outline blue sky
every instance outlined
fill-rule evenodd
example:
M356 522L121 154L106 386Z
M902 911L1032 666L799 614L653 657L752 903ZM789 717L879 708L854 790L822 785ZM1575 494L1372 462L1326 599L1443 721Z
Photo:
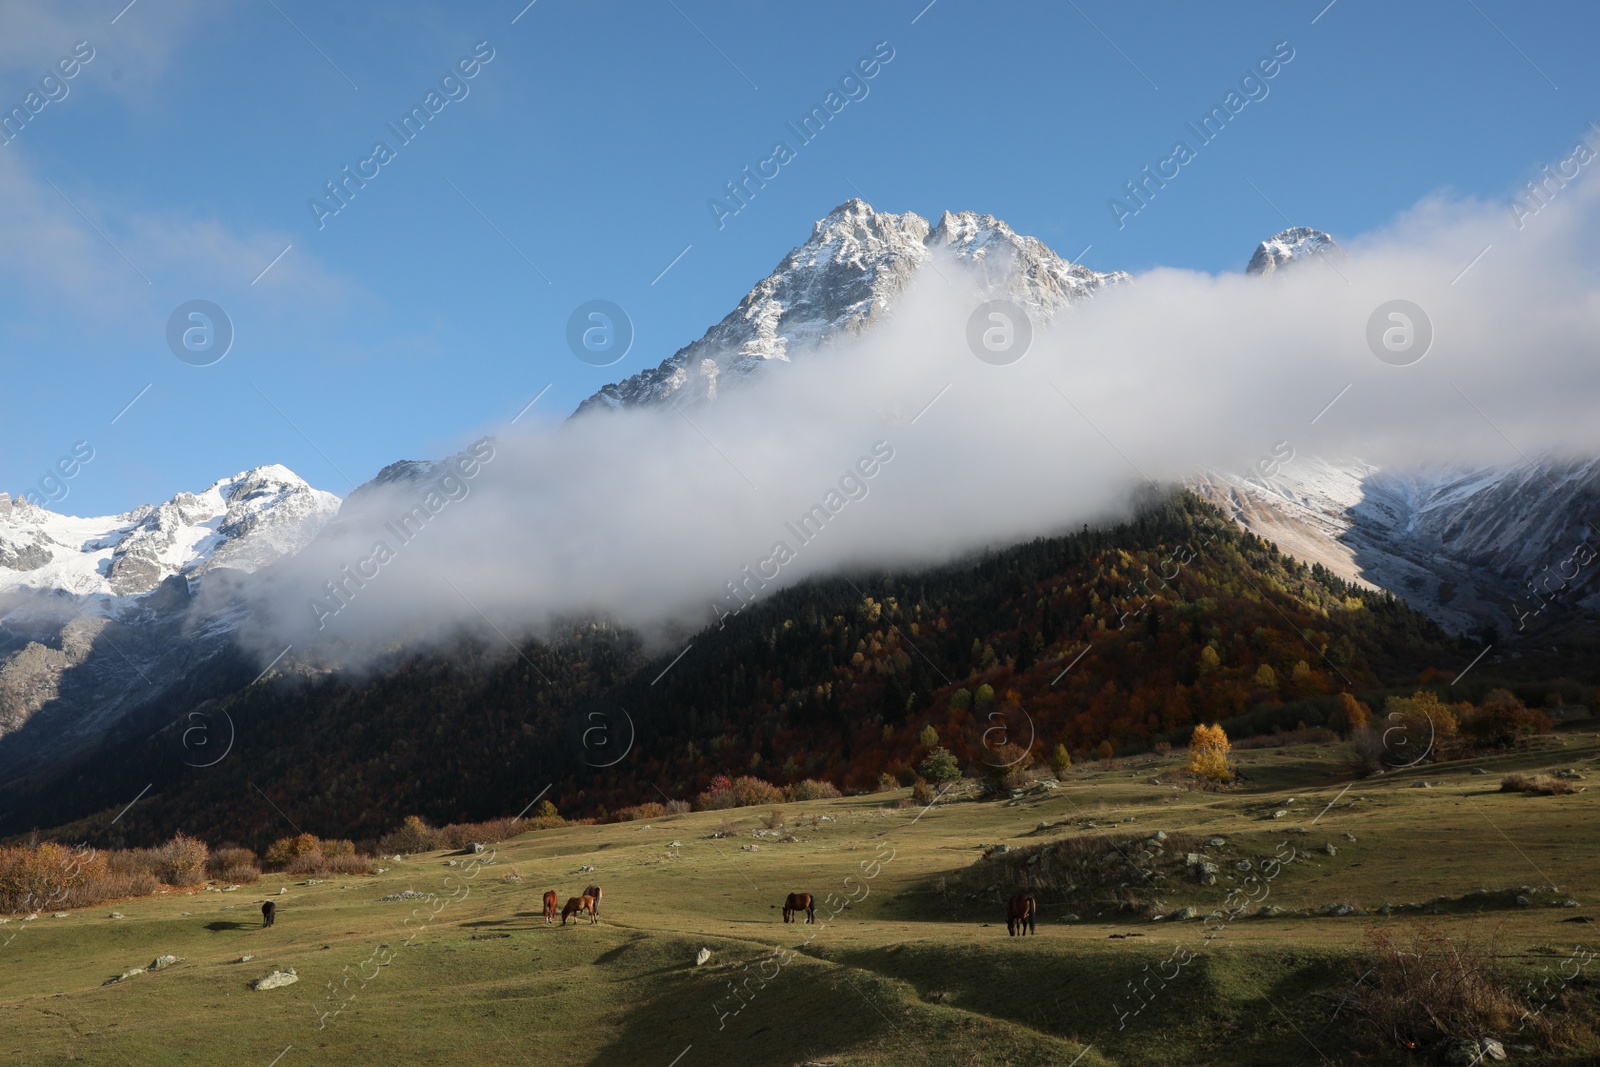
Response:
M80 514L115 512L273 461L342 496L391 460L437 456L508 420L549 387L525 418L560 418L597 387L657 363L716 321L838 202L858 194L883 211L985 210L1099 269L1239 271L1258 240L1294 222L1348 236L1379 227L1431 193L1504 201L1600 117L1593 6L1553 3L1538 12L1501 0L1172 3L977 3L972 0L768 4L669 1L345 4L335 14L305 0L0 3L0 108L20 107L81 40L94 51L0 150L0 239L7 251L0 294L0 489L23 492L81 440L95 449L57 509ZM1161 159L1281 41L1294 53L1230 124L1119 230L1107 201ZM637 333L629 356L608 369L579 362L564 341L570 312L592 298L623 306ZM222 306L236 330L227 358L204 368L177 359L165 340L173 310L195 298ZM894 55L812 143L799 146L786 125L819 104L882 41ZM721 229L707 203L784 138L796 156ZM321 229L307 201L387 140L395 154ZM455 95L408 145L388 130L475 49L494 57L442 91Z

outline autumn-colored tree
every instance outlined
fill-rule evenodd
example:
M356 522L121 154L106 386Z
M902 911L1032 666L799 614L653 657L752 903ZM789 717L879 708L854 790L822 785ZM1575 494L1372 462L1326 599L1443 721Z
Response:
M1278 685L1276 674L1269 664L1262 663L1258 668L1254 676L1254 683L1258 688L1276 692Z
M1102 761L1110 761L1114 754L1114 748L1109 740L1103 740L1097 748L1097 753Z
M1220 657L1213 647L1208 645L1202 649L1200 656L1200 669L1204 672L1216 670L1220 665Z
M939 744L939 736L937 731L930 723L921 730L919 737L919 742L923 747L931 749Z
M550 800L542 800L534 807L534 816L538 818L550 818L558 815L558 809Z
M1350 692L1340 692L1339 705L1329 717L1329 727L1346 737L1353 731L1370 725L1372 716L1369 706L1357 700Z
M1221 726L1200 724L1194 728L1189 744L1186 769L1192 774L1215 781L1230 781L1234 776L1234 770L1230 763L1231 744Z
M973 696L973 704L974 708L980 709L986 706L993 701L995 694L993 687L989 684L985 684L980 686Z
M1064 744L1058 744L1050 758L1050 765L1058 780L1064 780L1072 765L1072 761L1069 752Z

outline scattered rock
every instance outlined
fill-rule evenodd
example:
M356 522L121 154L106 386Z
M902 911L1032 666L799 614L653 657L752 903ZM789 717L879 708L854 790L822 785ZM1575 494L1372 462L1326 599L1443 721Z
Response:
M1207 840L1208 847L1217 848L1225 847L1227 843L1225 838L1219 837L1213 837Z
M129 970L124 972L118 976L106 980L103 985L115 984L146 973L146 969L141 967Z
M1267 818L1273 819L1277 819L1285 817L1289 814L1286 809L1279 809L1272 812Z
M1515 899L1515 903L1520 906L1531 906L1532 902L1528 897L1519 894Z
M1412 784L1412 788L1420 788L1424 789L1431 788L1430 784L1425 779Z
M59 913L53 913L52 918L64 918L68 917L68 913L61 912Z
M268 990L282 987L296 983L299 977L293 967L280 970L275 970L267 975L252 982L250 987L255 990Z
M313 886L322 883L323 879L308 879L299 884L303 886Z
M118 912L114 911L108 914L108 918L113 919L120 919L125 918L125 914Z
M1557 770L1553 773L1556 778L1574 780L1582 780L1584 776L1575 770L1570 768Z
M1257 916L1261 918L1279 918L1286 914L1286 910L1276 905L1267 904L1260 907L1257 912Z
M1552 905L1566 908L1573 908L1578 906L1578 902L1570 898L1566 898L1558 901L1553 901Z
M1165 842L1167 839L1167 834L1163 831L1157 830L1152 836L1153 840L1159 843Z
M1355 843L1357 840L1356 836L1351 833L1347 832L1343 835L1350 843Z
M1337 848L1330 842L1325 842L1325 843L1321 850L1327 855L1331 857L1337 855Z
M755 844L750 844L746 845L741 845L741 851L754 852L760 851L760 846Z
M470 847L473 854L481 854L487 851L487 847L483 844L479 843L474 843L470 845Z
M1074 913L1067 913L1059 917L1060 921L1069 922L1074 922L1079 921L1080 918L1078 914Z
M1342 903L1334 904L1330 903L1323 906L1320 910L1323 915L1339 917L1347 916L1355 913L1357 909L1353 906L1346 903Z
M418 899L429 899L431 894L421 893L411 889L406 889L380 898L381 901L400 901Z
M703 965L709 961L712 955L709 949L705 948L701 948L697 953L696 958L696 966Z
M682 848L681 843L677 841L670 842L668 847L673 848Z
M1241 859L1236 864L1236 870L1243 871L1248 871L1252 869L1252 864L1250 860L1246 859Z
M234 964L240 964L249 962L257 958L252 954L238 956L230 962Z
M225 887L220 890L222 892L234 892L241 888L237 885L230 885Z
M148 965L146 969L152 971L164 969L182 961L181 958L173 955L163 955L157 957Z
M1199 912L1192 906L1184 906L1171 914L1170 918L1175 921L1191 921L1199 918Z
M584 864L579 867L576 873L590 873L594 871L594 867L592 865Z
M1039 854L1033 854L1027 861L1027 865L1030 866L1037 865L1041 857Z
M1466 1040L1457 1042L1449 1047L1445 1053L1444 1060L1446 1064L1462 1067L1472 1067L1487 1060L1502 1061L1506 1060L1506 1051L1500 1042L1491 1038L1485 1038L1479 1041Z
M452 859L448 859L443 862L447 866L453 867L458 866L458 861Z
M287 887L281 887L277 895L287 895Z
M1485 775L1488 773L1484 768L1478 767L1470 768L1469 774L1474 775Z
M990 851L990 854L1005 854L1011 851L1011 846L1003 843L995 845Z

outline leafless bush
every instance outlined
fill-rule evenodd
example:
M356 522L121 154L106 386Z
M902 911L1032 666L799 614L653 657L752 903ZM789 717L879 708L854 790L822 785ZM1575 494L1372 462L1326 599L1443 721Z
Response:
M1432 1049L1446 1042L1507 1034L1521 1024L1523 1036L1548 1043L1551 1035L1548 1021L1528 1011L1497 964L1495 944L1482 945L1465 938L1452 938L1430 923L1413 922L1408 930L1378 929L1367 931L1362 968L1368 972L1355 988L1352 998L1359 1033L1384 1051L1406 1048Z
M1513 772L1503 777L1500 788L1504 792L1523 792L1547 796L1575 794L1582 788L1575 785L1570 781L1543 773L1528 775L1518 772Z

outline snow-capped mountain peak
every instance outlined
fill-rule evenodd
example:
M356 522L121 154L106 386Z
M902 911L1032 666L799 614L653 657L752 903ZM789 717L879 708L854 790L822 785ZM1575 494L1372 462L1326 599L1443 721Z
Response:
M1291 227L1276 234L1259 244L1247 266L1246 273L1252 275L1267 275L1292 262L1340 251L1339 247L1328 233L1308 227Z
M0 506L0 589L66 593L82 596L137 597L150 592L168 578L179 575L193 579L222 566L249 573L305 546L337 512L341 501L333 494L314 489L286 467L274 464L251 469L217 481L199 493L183 492L158 505L143 505L121 515L85 518L60 514L22 499L6 498Z
M1001 288L1047 320L1063 305L1128 278L1123 272L1104 274L1068 263L1035 238L1020 236L994 216L970 212L944 212L936 226L917 214L878 212L861 199L850 198L815 223L808 241L791 251L770 275L758 283L722 321L660 365L603 388L580 405L578 412L661 403L715 399L724 379L737 380L771 362L788 362L798 352L828 345L841 334L859 332L889 313L895 300L936 253L950 255L978 269L990 286Z

